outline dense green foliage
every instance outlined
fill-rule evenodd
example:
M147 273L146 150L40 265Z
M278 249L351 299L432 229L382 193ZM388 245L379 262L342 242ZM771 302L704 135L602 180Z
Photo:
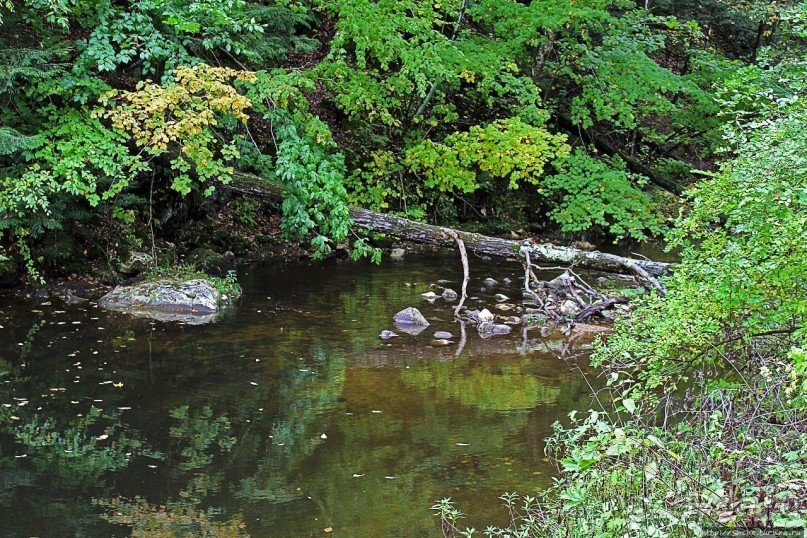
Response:
M614 334L596 350L594 361L608 373L609 390L599 395L599 407L580 418L575 411L567 428L557 424L548 448L563 475L554 488L538 497L503 496L513 518L510 529L488 528L489 536L595 536L698 536L713 529L803 529L807 523L807 428L807 390L805 360L807 344L807 250L804 243L807 226L807 108L804 101L807 4L781 15L782 46L768 46L754 52L760 63L739 69L723 82L715 98L721 109L723 163L690 191L691 209L677 221L669 246L681 248L682 261L665 281L667 294L644 296L632 314L619 320ZM446 499L433 507L453 531L460 534L460 512Z
M441 0L321 0L227 1L127 0L118 3L58 0L0 2L0 264L25 266L31 274L76 270L77 260L104 259L110 266L144 243L173 240L228 200L223 188L238 170L255 172L284 188L280 229L288 239L305 239L321 255L351 236L348 205L355 204L437 222L479 221L489 229L599 233L613 239L659 236L681 211L669 238L683 260L666 282L667 296L646 296L595 356L611 373L612 399L553 437L564 478L541 504L529 499L521 521L509 496L515 526L560 535L621 536L628 532L657 536L696 534L708 526L800 525L804 524L806 343L807 109L804 105L807 3L727 0L633 2L626 0ZM456 513L447 501L435 507L455 528ZM356 255L372 251L358 236L352 246ZM257 222L252 210L236 219L248 226Z
M312 237L315 249L324 254L349 235L348 202L444 223L475 218L492 230L525 228L602 233L614 239L663 234L677 192L697 179L689 170L711 166L721 143L715 89L740 64L743 51L773 42L782 15L763 7L742 19L746 29L756 20L777 21L760 45L749 29L732 49L710 33L746 13L739 7L700 13L687 4L679 12L663 3L654 12L624 0L557 1L451 0L443 2L350 0L185 2L145 0L110 3L27 0L4 7L0 36L0 166L2 173L0 228L4 237L3 256L26 262L31 270L68 270L73 253L115 261L142 242L172 238L237 170L254 171L286 187L282 228L288 238Z

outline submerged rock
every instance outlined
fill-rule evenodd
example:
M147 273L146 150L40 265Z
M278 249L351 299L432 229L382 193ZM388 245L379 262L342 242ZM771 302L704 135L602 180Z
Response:
M383 330L379 335L383 340L387 340L396 337L400 336L399 335L389 330Z
M405 249L401 248L395 248L390 251L390 259L397 260L403 259L404 258L406 253Z
M101 308L128 313L137 316L148 317L162 321L180 321L190 324L201 324L211 322L217 318L222 308L231 298L223 295L208 281L204 279L181 280L171 279L141 282L130 286L119 286L99 299L98 304Z
M442 339L451 339L453 336L453 334L449 332L445 331L438 331L434 333L434 338L439 340Z
M508 325L501 324L497 324L490 322L481 322L477 328L479 333L482 338L488 338L494 335L499 335L508 334L512 332L512 327Z
M488 277L483 280L483 283L487 286L494 286L498 284L498 280L497 282L495 279Z
M393 318L396 328L408 334L417 335L430 325L429 323L417 308L409 307L398 312Z
M442 293L442 296L444 300L451 301L455 300L458 298L458 294L454 290L447 288L445 288Z

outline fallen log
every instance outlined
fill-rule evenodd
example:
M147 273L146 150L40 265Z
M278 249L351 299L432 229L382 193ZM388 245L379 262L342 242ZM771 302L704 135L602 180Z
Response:
M533 263L559 264L616 273L634 274L645 281L647 276L659 277L667 271L669 264L656 261L627 258L597 251L588 251L546 243L538 243L532 240L515 241L415 222L409 219L380 213L361 208L350 207L350 216L355 226L376 233L382 233L410 241L447 247L456 247L458 237L463 241L466 249L477 254L517 259L529 258ZM231 182L224 186L232 191L256 197L274 199L282 196L282 187L252 174L236 172Z

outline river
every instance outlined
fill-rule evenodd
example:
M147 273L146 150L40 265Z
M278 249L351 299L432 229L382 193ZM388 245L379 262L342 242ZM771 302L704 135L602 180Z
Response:
M592 377L586 362L590 341L516 329L512 334L483 340L470 328L465 346L432 347L433 331L461 332L452 315L452 303L425 301L419 296L440 279L459 292L461 269L456 253L410 255L401 261L387 259L379 266L339 261L243 266L238 273L245 293L234 309L216 323L200 326L157 322L99 310L92 302L69 306L57 298L35 300L0 295L0 528L3 536L129 536L135 527L140 536L187 536L319 537L440 536L439 522L429 508L438 498L451 497L468 516L462 523L482 530L488 524L506 524L507 517L498 496L507 490L531 494L550 485L554 470L544 454L544 440L571 409L589 409ZM471 258L470 308L493 307L498 292L520 300L520 264ZM382 341L378 336L398 310L417 305L432 324L423 334ZM480 291L483 277L514 279Z

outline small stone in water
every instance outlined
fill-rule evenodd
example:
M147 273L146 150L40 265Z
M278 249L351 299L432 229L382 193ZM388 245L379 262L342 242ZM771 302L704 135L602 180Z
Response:
M438 331L434 333L434 338L437 339L449 339L453 337L452 333L445 331Z
M392 338L399 336L398 335L392 331L388 330L384 330L380 333L379 337L385 340Z
M458 298L458 294L454 290L447 288L445 288L442 293L442 296L444 300L451 301L455 300Z
M499 283L494 279L489 277L485 279L484 278L483 283L487 286L493 286Z

